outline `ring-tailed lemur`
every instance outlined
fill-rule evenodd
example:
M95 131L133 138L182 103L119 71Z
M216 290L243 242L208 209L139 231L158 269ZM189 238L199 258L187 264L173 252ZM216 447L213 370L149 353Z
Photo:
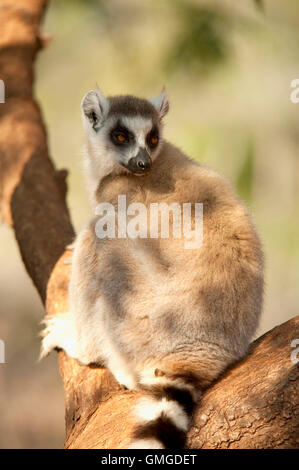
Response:
M118 208L118 195L125 195L127 204L142 203L148 209L151 204L164 203L170 204L203 203L203 241L200 248L186 250L183 239L170 234L170 238L156 237L128 237L121 233L112 238L102 238L96 235L98 217L93 218L79 234L75 242L69 291L70 313L47 318L41 355L45 356L55 347L61 348L84 364L99 363L106 365L120 383L131 389L144 390L144 396L135 412L136 427L130 448L174 448L183 447L194 407L202 393L227 367L246 353L249 341L256 329L261 310L263 291L263 254L257 234L244 205L234 193L229 183L213 171L192 160L162 137L162 120L169 107L167 95L164 91L156 98L150 101L130 96L105 97L98 89L87 93L82 101L83 119L87 137L86 154L86 169L89 187L94 204L109 203L114 207L118 217L124 216Z

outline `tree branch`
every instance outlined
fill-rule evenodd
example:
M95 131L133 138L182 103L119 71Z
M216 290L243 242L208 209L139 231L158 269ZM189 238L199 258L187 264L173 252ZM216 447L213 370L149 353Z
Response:
M0 104L0 210L4 221L13 227L24 264L42 299L49 315L67 310L67 287L71 268L63 263L68 254L64 248L73 240L74 234L65 200L66 186L65 180L66 172L56 170L48 154L45 129L39 108L33 97L33 65L36 54L43 44L39 29L39 25L47 2L43 0L0 0L0 21L2 29L0 39L0 78L4 80L6 87L6 104ZM295 430L298 425L298 409L296 415L296 381L298 370L290 358L292 340L299 337L299 316L271 331L254 343L247 357L232 368L206 392L195 415L194 424L189 433L189 446L196 448L246 447L250 448L275 447L297 447ZM66 448L125 448L129 441L132 428L130 412L139 394L124 390L106 369L80 366L76 361L59 352L59 363L66 396Z

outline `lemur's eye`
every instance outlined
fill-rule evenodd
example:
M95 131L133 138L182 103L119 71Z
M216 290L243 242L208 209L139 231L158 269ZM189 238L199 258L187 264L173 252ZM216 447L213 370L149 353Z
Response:
M116 145L123 145L128 144L134 140L134 137L132 133L126 128L124 127L119 124L111 131L110 135L112 142Z
M126 141L126 140L125 136L121 134L117 134L116 137L118 141L118 142L122 143Z
M148 145L152 148L156 147L159 141L159 137L157 129L154 129L148 134L147 139Z

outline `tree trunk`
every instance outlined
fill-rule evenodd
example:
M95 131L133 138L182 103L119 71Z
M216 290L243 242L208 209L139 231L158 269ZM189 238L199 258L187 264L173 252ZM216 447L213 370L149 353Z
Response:
M47 2L43 0L0 0L0 77L6 84L6 103L0 105L0 208L3 219L13 227L24 264L39 293L49 315L67 310L67 288L71 268L63 262L68 255L66 247L73 239L74 233L65 201L66 189L66 170L57 171L48 155L45 129L39 108L33 97L33 65L36 54L44 42L39 30L39 25ZM194 448L293 448L297 446L298 412L296 391L298 368L291 359L291 341L299 336L299 316L271 331L252 344L248 356L224 374L204 395L194 417L194 424L189 433L188 446ZM59 352L59 364L66 396L66 448L122 448L128 444L132 428L130 413L139 393L124 390L106 369L81 366L63 352Z

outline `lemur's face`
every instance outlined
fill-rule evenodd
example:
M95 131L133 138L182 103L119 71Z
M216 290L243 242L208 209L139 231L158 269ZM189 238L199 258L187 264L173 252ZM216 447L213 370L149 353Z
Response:
M125 96L106 98L97 90L88 92L83 99L82 106L85 126L94 158L98 158L102 164L114 169L123 169L137 175L147 174L151 169L152 163L158 155L161 142L162 126L162 118L167 112L169 107L167 97L164 92L155 99L150 101L129 96Z
M113 154L116 161L121 165L130 171L136 174L146 174L151 168L152 162L156 155L160 139L160 126L151 119L140 116L133 117L127 116L120 116L119 118L113 119L108 128L107 145L111 154Z

